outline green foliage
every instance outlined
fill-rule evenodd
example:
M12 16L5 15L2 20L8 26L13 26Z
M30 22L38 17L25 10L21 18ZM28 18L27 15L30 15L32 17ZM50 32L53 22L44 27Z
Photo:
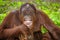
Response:
M13 9L15 9L21 6L22 4L22 2L16 2L4 1L0 1L0 14L3 13L5 13Z
M47 32L49 32L43 27L45 26L41 26L41 31L43 34Z
M6 13L4 14L0 14L0 22L1 24L3 20L6 15Z

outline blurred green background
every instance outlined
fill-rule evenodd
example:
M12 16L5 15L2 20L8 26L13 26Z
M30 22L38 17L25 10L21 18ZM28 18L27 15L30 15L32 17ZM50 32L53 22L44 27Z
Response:
M57 26L60 27L60 1L59 0L34 0L33 2L32 0L28 1L29 2L33 4L36 6L36 8L41 10L45 12ZM21 5L23 5L25 2L24 2L25 0L23 0L21 1L21 0L0 0L0 25L2 22L5 16L12 10L16 10L16 9L19 9ZM31 2L30 1L31 1ZM45 29L44 30L45 30Z

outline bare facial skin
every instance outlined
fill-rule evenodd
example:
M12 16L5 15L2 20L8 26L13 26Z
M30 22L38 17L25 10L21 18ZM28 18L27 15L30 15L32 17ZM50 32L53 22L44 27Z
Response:
M32 21L24 21L24 24L29 27L30 26L32 25Z
M29 27L32 25L32 20L30 16L25 16L24 19L24 24Z

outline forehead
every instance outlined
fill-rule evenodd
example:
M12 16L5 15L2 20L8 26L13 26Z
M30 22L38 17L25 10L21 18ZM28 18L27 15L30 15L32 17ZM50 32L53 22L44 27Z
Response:
M34 11L34 10L28 3L26 6L22 7L21 11L22 10L23 11Z

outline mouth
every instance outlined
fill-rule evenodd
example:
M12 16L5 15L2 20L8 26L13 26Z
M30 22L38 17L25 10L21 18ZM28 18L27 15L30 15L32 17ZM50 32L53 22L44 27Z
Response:
M32 21L24 21L24 24L29 27L32 25Z

